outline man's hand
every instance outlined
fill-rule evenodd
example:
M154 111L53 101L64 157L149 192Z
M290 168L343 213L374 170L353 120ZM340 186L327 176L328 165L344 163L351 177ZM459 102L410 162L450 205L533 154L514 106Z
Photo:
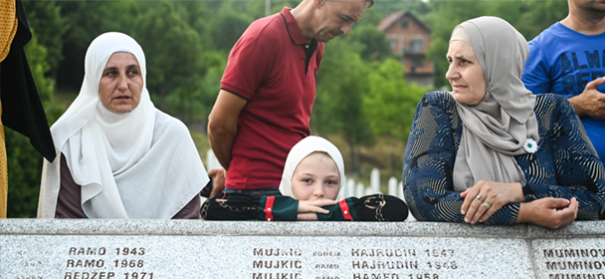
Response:
M579 95L572 97L568 99L572 104L576 112L580 117L584 116L588 116L601 119L605 119L605 95L597 90L597 87L605 83L605 77L601 77L603 78L598 78L588 83L585 88L583 92Z
M210 197L214 196L223 192L225 187L226 175L226 171L223 169L213 169L208 172L208 176L213 180L213 188Z

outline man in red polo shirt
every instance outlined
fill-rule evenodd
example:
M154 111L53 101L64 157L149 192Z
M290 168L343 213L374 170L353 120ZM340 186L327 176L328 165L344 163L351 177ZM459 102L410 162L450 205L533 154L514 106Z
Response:
M283 12L253 22L238 41L231 51L226 69L222 79L220 92L209 118L208 133L211 146L218 160L226 171L225 192L237 192L253 195L274 195L279 194L278 188L288 152L296 143L310 134L309 122L313 103L315 98L316 76L322 58L324 43L341 34L348 35L354 23L360 20L367 7L373 5L373 0L304 0L294 9L284 7ZM208 174L220 177L222 172L212 171ZM217 179L218 184L213 194L223 189Z

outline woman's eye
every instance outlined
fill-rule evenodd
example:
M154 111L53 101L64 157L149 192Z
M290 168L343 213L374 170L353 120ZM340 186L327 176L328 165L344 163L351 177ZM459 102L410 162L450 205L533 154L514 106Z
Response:
M334 185L339 184L335 181L331 180L327 180L326 183L326 184L330 185Z
M302 180L304 183L308 183L307 184L312 182L312 180L310 179L304 179Z

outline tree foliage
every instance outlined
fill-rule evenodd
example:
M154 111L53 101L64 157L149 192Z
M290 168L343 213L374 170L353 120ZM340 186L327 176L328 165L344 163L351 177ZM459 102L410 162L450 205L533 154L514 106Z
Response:
M194 29L176 12L173 2L162 1L154 2L155 6L150 8L138 19L133 36L145 51L147 63L147 86L157 107L185 118L191 100L195 100L200 93L200 78L191 78L192 73L202 77L205 73L205 66L202 61L203 49L199 33ZM170 95L172 101L168 107L166 99ZM162 40L157 39L157 34L162 34Z
M435 63L437 77L436 82L437 87L448 84L444 76L448 68L448 64L445 58L449 44L449 39L452 31L455 26L469 19L484 16L494 16L502 18L507 21L512 25L528 40L532 39L549 26L564 18L567 14L567 1L471 1L467 0L463 1L445 1L431 2L432 7L431 12L421 17L431 27L433 31L431 35L433 43L428 52L428 58Z
M405 81L402 71L402 66L397 60L391 59L387 59L382 62L375 71L371 72L368 78L369 85L371 84L369 92L364 97L364 108L371 127L374 134L403 140L407 140L416 107L423 94L427 92L427 89Z

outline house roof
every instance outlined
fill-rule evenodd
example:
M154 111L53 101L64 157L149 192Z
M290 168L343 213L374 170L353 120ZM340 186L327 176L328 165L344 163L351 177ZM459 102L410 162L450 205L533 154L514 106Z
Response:
M390 28L391 26L405 16L409 16L410 17L418 23L420 27L425 29L426 30L430 33L432 30L425 24L413 14L408 10L403 10L399 12L392 12L384 19L378 24L377 28L383 32Z

